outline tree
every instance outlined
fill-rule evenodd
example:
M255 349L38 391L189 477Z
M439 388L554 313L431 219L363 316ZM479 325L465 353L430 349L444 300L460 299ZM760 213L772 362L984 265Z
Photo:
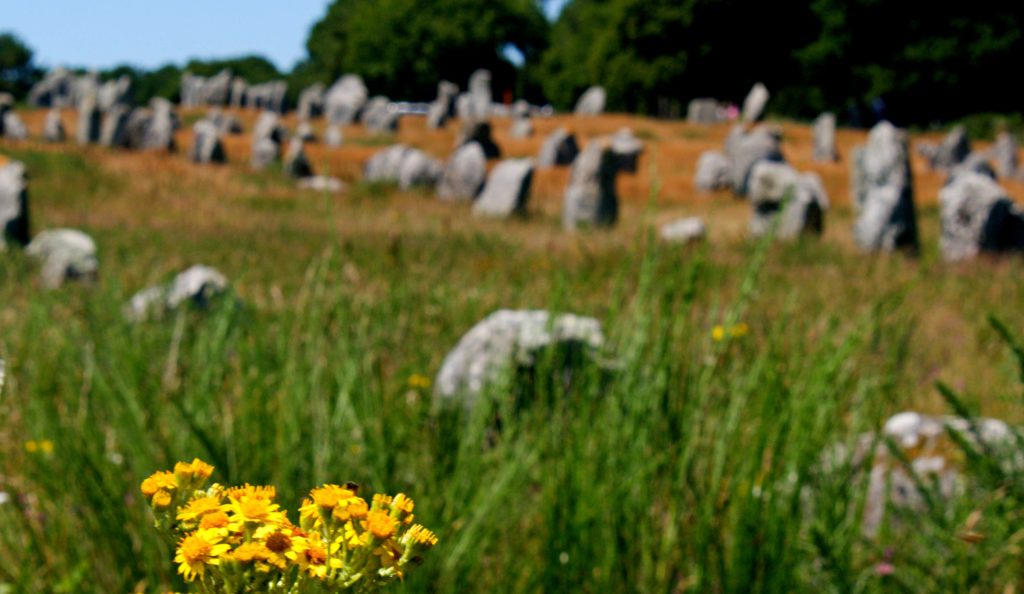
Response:
M1 33L0 38L0 92L12 93L15 97L20 98L25 95L37 76L37 70L32 66L33 51L12 33Z
M315 73L320 81L328 84L344 73L361 74L372 93L398 98L426 100L435 97L438 81L445 79L464 85L471 73L478 68L491 69L494 88L499 91L523 89L527 84L527 77L502 54L509 44L522 52L527 70L538 61L547 41L548 24L537 0L334 0L322 20L314 25L307 42L309 58L305 73Z
M254 84L266 82L285 77L274 64L264 57L256 55L249 55L232 58L207 60L190 60L183 69L199 76L212 76L225 69L231 70L234 75L242 77L248 82Z

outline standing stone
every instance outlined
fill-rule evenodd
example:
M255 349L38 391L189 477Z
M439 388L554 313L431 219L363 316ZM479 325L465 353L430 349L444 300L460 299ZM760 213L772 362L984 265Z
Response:
M519 369L535 370L540 354L550 349L557 348L587 356L594 356L604 345L604 338L600 322L595 319L569 314L554 315L544 310L498 310L478 323L464 335L445 358L435 380L435 397L440 402L449 404L458 402L470 409L488 385L501 379L503 374ZM578 357L566 357L566 367L560 375L563 379L571 376L571 364L580 362Z
M57 143L62 142L66 139L66 132L62 120L60 111L57 109L52 109L48 111L44 124L44 138L49 142L53 142Z
M446 81L441 81L438 86L438 92L437 97L430 105L427 116L427 124L429 129L437 129L443 127L446 123L455 113L455 101L459 94L459 87L453 83Z
M533 134L534 128L532 121L529 117L517 117L513 120L509 134L511 138L520 139L530 138Z
M329 123L345 125L355 122L369 97L367 89L360 76L349 74L343 76L330 87L324 97L324 109Z
M579 149L575 136L565 128L558 128L547 137L542 146L537 163L539 168L548 168L558 166L571 165L579 153Z
M400 189L406 190L419 186L435 187L443 172L441 164L421 151L404 145L395 145L376 153L366 164L364 168L364 180L371 182L389 182L398 184Z
M462 127L456 141L456 146L459 147L474 141L480 145L488 159L500 158L501 154L501 150L493 139L491 126L489 122L475 119L470 119L462 122Z
M101 145L107 147L122 147L126 146L126 127L131 111L128 107L120 104L116 104L108 109L103 115L101 126L100 141Z
M836 118L834 114L827 112L822 114L815 120L813 128L813 140L814 144L813 155L814 160L824 162L833 162L838 161L839 157L836 147Z
M175 150L174 133L178 126L178 118L174 111L174 104L162 97L154 97L150 102L151 115L143 132L139 147L144 150L173 152Z
M726 153L732 163L732 186L735 193L739 196L746 196L751 172L755 164L762 161L784 162L781 150L781 132L776 128L762 125L755 128L749 133L744 131L740 125L736 127L726 143Z
M534 166L533 159L508 159L499 163L489 175L483 190L473 207L474 215L498 218L507 218L514 215L525 215L531 189Z
M971 153L970 141L965 126L959 125L952 129L938 146L929 150L925 144L922 151L930 163L931 169L942 170L950 170L962 163Z
M820 178L814 173L801 174L787 164L762 160L754 165L751 175L749 197L752 209L752 217L749 228L753 236L760 237L775 229L776 237L783 239L792 239L802 235L821 235L824 225L824 214L828 208L829 202Z
M6 250L7 245L12 243L24 246L29 242L29 216L27 187L24 164L18 161L8 161L4 164L0 164L0 251Z
M213 124L220 132L222 136L227 135L237 135L243 132L242 124L236 115L223 112L219 107L213 107L208 112L205 119Z
M989 176L972 172L967 172L957 176L939 191L940 212L942 232L940 246L944 258L949 261L969 259L983 252L995 253L1024 250L1024 213L1016 207L1005 191Z
M604 138L591 141L573 163L569 183L565 193L562 219L564 229L574 229L580 226L606 227L614 225L618 217L618 199L615 186L616 176L620 169L617 155L612 149L610 139Z
M866 146L855 148L851 179L854 205L862 211L854 227L854 238L862 248L870 251L904 249L915 251L918 245L912 178L906 133L883 120L870 131Z
M90 144L99 140L99 130L102 115L96 105L96 99L95 94L88 94L80 100L78 107L78 126L74 132L79 144Z
M234 109L239 109L244 106L245 98L248 88L248 84L246 80L237 76L231 81L230 94L230 106Z
M396 132L398 128L399 116L390 106L390 101L387 97L377 96L371 99L366 105L362 114L362 123L372 134L384 134Z
M300 121L307 121L321 115L323 109L325 86L321 83L316 83L302 90L299 96L297 103L297 116Z
M304 149L304 139L297 137L291 140L289 147L284 159L284 168L285 174L291 177L300 179L313 176L313 169L311 165Z
M251 148L250 165L253 169L260 170L265 168L274 162L278 158L280 151L280 145L269 138L261 138L254 141Z
M633 133L631 129L627 127L622 127L611 139L611 148L617 158L619 170L634 173L637 171L639 158L643 151L643 144Z
M299 138L305 142L310 143L317 141L316 135L311 124L307 121L303 121L298 124L295 131L295 138Z
M484 69L480 69L473 72L469 80L469 112L468 117L479 119L486 119L490 117L493 102L491 84L491 72Z
M1016 141L1012 133L1007 131L1003 131L998 134L997 139L992 149L992 156L996 163L996 166L1000 176L1007 179L1014 179L1018 177L1020 172L1019 170L1018 149Z
M227 159L220 136L220 131L210 121L200 120L193 126L194 139L189 155L191 160L196 163L225 163Z
M707 98L698 98L690 101L687 110L687 121L692 124L711 124L720 122L725 119L721 108L715 99Z
M332 124L327 127L324 138L325 144L332 147L338 147L342 145L343 141L343 135L340 125Z
M742 119L746 122L755 122L760 120L763 116L765 107L770 97L769 91L762 83L758 82L753 87L744 100L742 112Z
M49 107L53 108L70 107L73 103L73 94L74 74L64 68L58 67L46 73L43 78L30 89L27 100L32 107Z
M438 197L443 200L460 201L474 201L482 189L487 175L486 164L487 158L478 142L470 142L457 149L447 163L438 185Z
M24 123L15 111L11 110L3 114L2 119L2 124L0 127L3 136L13 140L23 140L28 138L28 130Z
M4 93L0 92L0 137L5 136L5 123L7 114L12 111L15 100L13 96L9 93Z
M408 190L416 187L435 188L443 173L443 167L441 163L420 150L412 149L406 153L398 168L398 185L401 190Z
M138 322L153 317L159 317L173 311L186 304L191 304L200 309L206 309L215 298L225 293L228 288L227 278L214 268L202 265L195 265L180 273L169 283L144 289L133 296L125 309L125 315L129 320Z
M719 151L710 150L702 153L698 160L694 180L695 187L699 190L712 191L730 188L732 164L729 158Z
M604 111L606 103L607 94L604 88L600 86L592 86L585 91L578 100L575 107L575 115L592 116L601 115Z
M126 106L132 103L130 99L132 91L132 79L129 75L124 75L115 80L109 80L100 85L97 94L97 104L100 109L105 112L117 105L121 105Z
M659 233L662 240L671 243L679 243L683 244L696 242L705 238L707 233L706 226L702 219L695 217L688 217L673 221L662 226Z
M26 254L42 263L42 285L53 290L68 281L94 282L98 275L98 263L96 245L89 235L74 229L54 229L40 232L26 248Z

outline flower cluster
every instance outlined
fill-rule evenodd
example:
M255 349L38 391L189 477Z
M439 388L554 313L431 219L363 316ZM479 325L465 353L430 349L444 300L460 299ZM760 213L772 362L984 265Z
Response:
M727 328L722 325L717 325L713 327L711 332L713 340L717 342L721 342L727 338L741 338L749 333L749 326L745 323L742 322Z
M204 488L214 468L197 458L190 463L178 463L172 471L158 471L143 481L140 488L153 510L156 528L176 545L175 561L179 573L200 592L281 592L295 594L310 592L372 592L404 576L405 571L420 560L419 554L438 543L435 534L414 522L413 501L402 493L393 497L377 494L368 505L355 484L338 485L330 484L313 489L299 510L299 525L292 524L276 500L276 488L265 486L224 487L217 484Z

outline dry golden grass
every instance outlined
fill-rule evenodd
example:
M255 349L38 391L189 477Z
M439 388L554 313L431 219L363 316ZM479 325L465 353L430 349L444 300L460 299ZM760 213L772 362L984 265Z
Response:
M602 272L640 258L648 231L677 216L704 216L711 230L706 255L721 277L706 296L708 316L737 293L738 279L751 253L746 234L749 206L725 193L700 193L693 189L694 166L701 151L721 148L730 125L701 126L615 114L591 118L563 116L535 120L536 135L523 141L508 138L509 120L494 121L495 138L507 156L534 156L549 132L563 126L576 133L581 142L629 126L647 145L637 174L620 176L621 222L614 230L578 233L565 233L558 223L568 168L536 171L528 220L484 221L471 216L468 205L442 203L421 192L399 192L383 198L361 195L355 186L347 195L329 196L296 189L276 171L253 173L248 168L249 134L225 137L229 166L200 166L186 160L192 129L186 125L177 133L177 154L140 153L28 141L15 143L0 140L0 147L80 156L104 175L108 185L76 196L77 188L58 186L58 179L32 185L35 227L71 226L84 228L99 238L105 272L129 292L199 260L225 270L245 298L261 308L290 307L309 262L329 249L370 254L344 263L344 276L362 300L380 299L396 282L380 269L401 258L415 261L415 283L463 283L466 278L506 276L508 288L479 290L472 307L542 306L554 283L549 272L578 269ZM950 267L935 258L938 227L934 209L943 177L915 155L913 163L925 253L923 259L861 254L853 243L848 191L851 150L867 136L862 130L839 130L840 163L815 163L811 158L811 129L805 125L782 121L785 156L799 169L820 173L833 204L823 241L784 247L772 254L754 316L768 321L796 316L815 335L825 339L830 317L853 317L871 309L881 295L902 294L916 325L908 346L913 365L904 385L909 403L940 410L932 385L939 378L973 389L998 412L1014 378L998 360L1003 349L985 326L984 317L993 311L1024 328L1024 315L1015 312L1024 295L1019 260L987 260ZM359 127L344 128L345 145L335 149L314 142L307 147L316 171L358 183L363 162L382 147ZM423 118L404 118L396 139L443 159L453 150L456 125L437 131L427 130ZM481 237L505 247L461 253L453 270L435 271L427 259L441 255L438 240L472 244ZM616 307L610 301L612 278L576 288L579 309L597 315ZM31 132L41 133L44 110L22 113ZM1004 187L1018 200L1024 197L1024 184L1007 182ZM247 110L237 113L248 131L258 114ZM75 115L67 110L63 119L73 139ZM182 117L192 122L204 111L185 110ZM655 180L661 187L652 206L651 187ZM322 138L325 126L320 120L313 127ZM284 123L294 130L295 116L287 116ZM691 258L693 250L683 249L678 258Z

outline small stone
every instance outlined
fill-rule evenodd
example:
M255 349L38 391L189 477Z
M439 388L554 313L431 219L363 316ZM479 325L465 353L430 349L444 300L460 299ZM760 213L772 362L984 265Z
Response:
M443 200L462 201L474 201L482 189L487 176L486 161L486 155L478 143L470 142L457 149L447 163L438 185L438 197Z
M710 191L720 190L729 188L731 184L732 163L726 155L714 150L702 153L698 160L694 180L695 187L699 190Z
M4 164L0 164L0 252L4 251L11 243L23 246L29 243L29 214L27 185L24 164L18 161L8 161Z
M667 242L684 244L696 242L702 240L706 237L707 231L706 226L702 219L695 217L688 217L673 221L662 226L659 233L662 240Z
M54 289L69 281L94 282L98 275L98 263L96 245L90 236L80 231L72 229L54 229L40 232L26 248L26 254L42 263L42 282L45 287Z
M496 218L507 218L514 215L525 215L531 189L534 165L533 159L508 159L499 163L490 174L483 190L473 207L474 215Z
M604 111L606 103L607 94L604 88L599 86L592 86L585 91L578 101L575 107L575 112L578 115L591 116L601 115Z
M547 137L538 156L537 163L538 167L543 168L571 165L579 153L579 149L575 136L564 128L558 128Z
M591 141L573 163L569 184L565 193L563 212L563 228L574 229L580 226L613 226L618 219L618 198L616 192L615 181L620 168L619 158L612 148L610 139L605 138Z

